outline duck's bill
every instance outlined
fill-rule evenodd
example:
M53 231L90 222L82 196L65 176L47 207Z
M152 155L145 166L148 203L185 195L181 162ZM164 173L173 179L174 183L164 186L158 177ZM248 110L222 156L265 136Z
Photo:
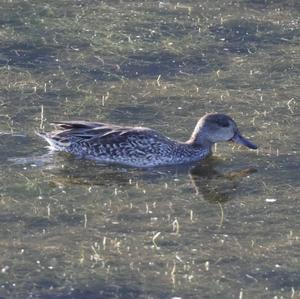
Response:
M258 148L257 145L256 145L241 135L237 133L238 134L235 134L233 138L230 140L238 144L243 145L251 149L256 149Z

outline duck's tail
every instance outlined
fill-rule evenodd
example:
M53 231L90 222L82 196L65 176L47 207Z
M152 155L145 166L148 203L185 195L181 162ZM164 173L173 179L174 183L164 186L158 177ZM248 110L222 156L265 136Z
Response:
M47 133L37 132L36 130L35 134L42 138L46 141L47 141L49 145L48 146L50 150L57 151L64 151L68 145L65 141L54 138L51 134Z

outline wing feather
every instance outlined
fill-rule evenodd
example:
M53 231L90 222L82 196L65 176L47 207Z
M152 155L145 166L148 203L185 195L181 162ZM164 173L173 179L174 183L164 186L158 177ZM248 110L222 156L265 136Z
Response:
M111 141L115 140L121 137L125 138L125 135L131 134L134 135L137 133L141 134L147 130L148 133L152 131L151 129L142 127L124 127L110 124L94 122L80 121L65 121L61 122L54 122L53 124L57 126L59 130L53 133L51 137L57 141L63 141L72 139L76 142L86 141L87 142L91 141L95 139L99 139L104 141L109 139Z

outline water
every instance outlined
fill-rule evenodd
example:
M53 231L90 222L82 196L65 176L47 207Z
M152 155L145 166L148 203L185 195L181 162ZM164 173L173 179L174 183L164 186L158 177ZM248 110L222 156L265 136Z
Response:
M299 17L300 7L297 1L224 1L152 1L29 1L1 1L0 6L1 21L0 76L0 154L1 253L0 298L293 298L300 297L299 246L300 229L299 214L299 104ZM64 119L87 119L124 124L149 126L180 140L188 139L198 118L207 112L221 112L229 114L236 120L242 132L260 146L258 152L226 144L218 144L214 157L194 167L178 167L147 170L99 165L62 154L50 154L34 131L51 129L49 122Z

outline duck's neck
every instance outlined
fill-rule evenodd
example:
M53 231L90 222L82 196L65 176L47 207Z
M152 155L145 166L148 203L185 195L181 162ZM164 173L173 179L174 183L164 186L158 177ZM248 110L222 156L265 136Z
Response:
M175 152L175 156L178 158L180 163L183 162L189 162L201 160L205 158L211 154L211 144L199 144L191 139L189 139L189 140L183 143L177 143Z
M211 150L213 143L208 139L204 130L203 129L201 121L199 121L196 126L190 138L186 143L194 146L199 147L205 148Z

